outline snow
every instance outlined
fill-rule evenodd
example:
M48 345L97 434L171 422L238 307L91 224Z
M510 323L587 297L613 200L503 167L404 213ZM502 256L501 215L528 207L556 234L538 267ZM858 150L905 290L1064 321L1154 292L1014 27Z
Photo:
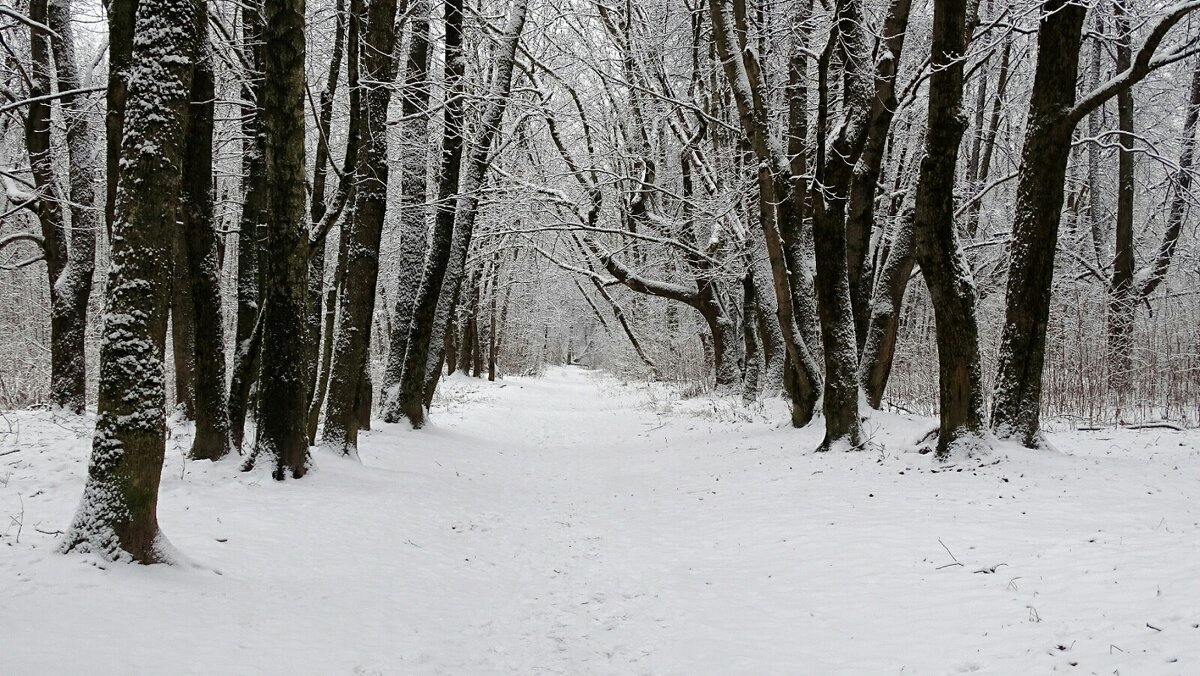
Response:
M669 386L632 386L581 368L558 368L539 379L511 378L495 383L450 376L426 429L390 424L360 435L361 464L317 451L313 472L300 481L272 482L268 469L241 474L235 457L218 463L185 462L190 431L176 425L169 441L158 515L165 534L193 566L96 565L93 558L56 552L81 493L90 445L90 421L42 412L5 412L0 430L0 672L65 674L258 673L321 674L881 674L1200 673L1200 431L1116 430L1050 433L1048 451L1000 445L983 465L942 465L911 450L935 423L929 419L875 413L863 426L876 451L817 454L823 424L790 430L782 401L746 409L736 397L683 399Z

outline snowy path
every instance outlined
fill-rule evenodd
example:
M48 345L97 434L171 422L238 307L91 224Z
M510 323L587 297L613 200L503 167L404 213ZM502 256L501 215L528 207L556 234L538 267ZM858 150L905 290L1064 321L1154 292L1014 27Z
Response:
M557 369L542 379L511 379L502 385L451 379L451 403L425 431L390 425L363 438L363 465L319 454L311 479L280 484L236 471L236 464L185 464L173 449L164 472L160 517L167 536L196 563L218 569L114 567L103 570L54 553L53 531L67 524L86 469L87 429L69 430L43 414L17 416L15 432L0 436L0 461L0 519L24 511L19 544L15 526L0 529L0 673L607 674L1012 674L1045 673L1200 674L1200 433L1124 431L1055 437L1060 452L1009 451L999 465L934 472L929 458L904 451L929 423L879 415L870 425L884 452L813 455L820 429L791 430L718 400L675 401L575 369Z

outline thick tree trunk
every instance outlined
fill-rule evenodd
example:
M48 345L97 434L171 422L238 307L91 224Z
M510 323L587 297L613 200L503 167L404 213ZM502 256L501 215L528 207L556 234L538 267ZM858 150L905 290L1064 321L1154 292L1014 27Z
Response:
M992 426L1000 437L1015 437L1029 447L1038 443L1044 354L1054 261L1073 126L1064 115L1074 105L1080 41L1086 7L1061 0L1046 0L1038 34L1038 55L1015 202L1018 206L1014 219L1006 297L1005 323L1001 339L999 366L992 412Z
M859 392L856 370L858 352L847 270L845 218L850 178L864 141L871 97L870 76L860 71L868 53L860 0L839 0L836 11L837 43L843 66L843 119L838 128L838 133L813 183L813 235L817 268L816 290L825 362L825 383L822 403L827 433L818 450L861 448L863 442L858 408ZM819 123L824 129L827 103L826 85L822 84ZM827 71L827 60L821 69Z
M275 479L301 478L308 470L307 417L308 391L302 366L307 352L306 314L309 243L306 208L304 95L305 91L305 63L304 0L265 0L264 55L264 77L260 105L266 140L266 173L268 185L266 295L262 318L262 343L258 393L258 432L253 454L246 463L248 468L259 462L271 464Z
M189 296L191 304L183 313L191 316L194 376L193 382L195 433L191 453L192 458L215 460L224 456L230 451L230 425L224 398L226 371L218 241L213 214L213 121L215 85L210 52L204 50L194 72L191 112L182 180L181 224L186 238L187 274L177 276L175 280L187 279L191 286ZM207 21L197 27L202 33L201 44L208 44Z
M968 455L985 450L979 437L985 430L983 384L973 281L958 242L954 213L955 176L959 148L967 123L962 111L964 62L971 29L967 23L967 0L934 0L931 71L925 155L921 163L917 188L914 225L916 253L934 308L939 365L939 431L936 456L946 458L958 449Z
M176 221L194 64L200 52L198 22L207 20L204 4L188 0L141 0L137 18L138 34L146 36L133 46L133 60L140 65L129 80L128 119L121 148L108 293L100 361L99 396L92 457L82 500L65 540L65 549L91 553L106 559L153 563L171 560L171 546L160 533L157 521L157 496L165 448L165 387L164 356L167 318L169 310L172 233Z
M362 417L359 412L364 377L367 373L379 266L379 252L386 209L389 171L388 162L387 117L395 71L394 61L396 0L372 0L368 6L363 61L366 86L360 101L365 110L361 113L363 145L359 153L356 200L349 225L344 283L339 292L339 307L336 336L322 436L323 446L345 455L357 455L357 435ZM367 402L369 406L370 391L367 387ZM369 407L366 421L369 426Z

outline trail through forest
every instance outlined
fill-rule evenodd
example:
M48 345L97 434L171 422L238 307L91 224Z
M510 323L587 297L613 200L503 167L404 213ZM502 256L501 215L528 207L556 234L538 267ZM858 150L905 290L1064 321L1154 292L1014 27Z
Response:
M940 465L912 450L933 421L875 413L864 427L876 446L863 453L815 454L821 428L789 429L781 402L750 410L718 397L681 398L666 386L630 387L597 372L558 367L539 379L450 380L426 430L390 424L360 437L362 464L317 451L311 481L275 483L265 469L243 474L235 462L183 462L189 432L176 428L169 442L160 506L161 528L193 566L106 565L56 552L85 478L91 430L45 413L8 414L0 430L0 656L29 673L541 674L848 674L1045 673L1077 666L1085 673L1195 673L1200 667L1200 580L1193 565L1200 538L1200 432L1110 430L1050 435L1055 451L1004 447L982 465Z

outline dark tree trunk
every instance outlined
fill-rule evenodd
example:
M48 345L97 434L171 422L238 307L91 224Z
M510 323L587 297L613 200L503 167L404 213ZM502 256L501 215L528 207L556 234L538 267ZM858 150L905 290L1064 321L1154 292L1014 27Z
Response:
M747 274L743 280L743 310L742 327L744 347L744 360L742 368L742 396L744 403L748 404L752 403L757 399L759 391L762 366L762 360L756 328L756 317L757 313L754 296L755 292L752 274Z
M822 403L825 417L826 433L819 450L837 447L858 448L862 445L861 427L858 409L857 346L847 270L845 221L848 190L853 167L862 150L869 113L870 77L860 71L867 52L860 0L839 0L835 17L838 33L830 38L836 39L843 66L843 107L845 118L838 126L838 133L824 160L820 158L812 196L813 210L813 231L817 276L816 292L825 362L825 383ZM822 83L818 125L826 127L827 85ZM828 60L822 64L822 70L828 72Z
M1073 126L1065 116L1075 103L1077 69L1085 7L1062 0L1046 0L1038 34L1038 57L1027 122L1015 203L1020 206L1014 218L1007 287L1005 321L1001 339L999 366L992 412L992 426L1000 437L1016 437L1029 447L1038 443L1044 353L1054 261Z
M360 100L363 144L359 156L355 204L349 224L344 282L339 293L339 312L322 439L325 446L345 455L357 455L357 431L363 418L359 411L364 378L369 382L370 343L379 266L379 252L386 209L389 171L388 164L387 117L395 71L394 61L396 0L372 0L368 7L362 63L367 84ZM367 414L365 420L369 427L370 387L366 391Z
M1040 443L1040 414L1045 343L1058 230L1063 203L1065 174L1075 125L1106 101L1135 85L1153 70L1155 53L1171 28L1199 6L1195 3L1180 3L1163 9L1128 68L1086 94L1075 104L1076 83L1085 7L1060 0L1045 0L1038 39L1039 49L1017 190L1006 300L1006 309L992 419L993 428L1001 437L1015 437L1029 447Z
M1127 89L1117 95L1119 144L1118 159L1117 203L1115 230L1115 250L1108 308L1107 340L1109 369L1109 386L1117 396L1117 416L1123 416L1128 394L1132 364L1133 329L1136 298L1134 292L1134 239L1133 226L1135 201L1134 166L1134 103L1132 91ZM1123 0L1117 0L1113 6L1117 34L1116 55L1116 70L1120 72L1130 67L1132 59L1130 27Z
M266 282L266 295L262 318L262 339L258 393L258 428L254 451L247 463L248 468L259 462L271 464L275 479L301 478L308 470L307 417L308 391L302 366L307 350L306 322L308 261L310 246L306 215L305 123L304 119L305 63L304 0L265 0L264 51L264 79L260 102L262 124L266 139L266 175L268 184Z
M983 385L973 281L958 242L954 212L955 176L959 148L967 123L962 111L964 62L971 28L967 25L967 0L934 0L931 70L925 155L921 162L916 195L914 226L916 253L934 308L939 364L939 431L936 454L943 459L959 448L968 455L981 450L979 436L985 430Z
M488 381L493 382L496 378L497 334L497 309L498 283L500 279L499 254L497 253L496 262L489 303L488 357L487 361Z
M192 304L184 312L192 317L194 418L196 427L191 453L192 458L215 460L224 456L230 451L230 430L228 412L224 400L226 373L219 253L213 213L213 117L215 86L210 53L204 49L194 71L191 111L182 181L181 221L186 239L187 275L176 276L176 284L186 277L191 287L189 295ZM201 45L208 45L206 20L199 25Z
M107 103L105 120L106 136L106 196L105 223L108 236L112 238L118 179L120 172L119 163L130 73L132 58L135 18L139 4L139 0L109 0L105 6L108 17L108 63Z
M188 231L186 220L190 215L188 209L182 209L180 214L184 227L174 229L173 237L173 267L175 271L171 279L172 292L169 324L172 347L174 384L175 388L174 411L187 420L195 420L195 394L196 378L195 349L196 331L189 262ZM185 196L189 186L189 177L183 177ZM190 162L193 158L186 156Z
M193 69L200 51L198 23L207 20L204 4L190 0L141 0L137 18L138 33L148 36L133 47L133 60L140 65L129 81L127 129L121 147L108 293L100 360L98 409L92 456L82 501L65 539L65 549L92 553L106 559L153 563L171 560L170 545L158 530L157 499L165 447L165 418L166 400L164 358L167 318L169 312L172 234L176 223Z

